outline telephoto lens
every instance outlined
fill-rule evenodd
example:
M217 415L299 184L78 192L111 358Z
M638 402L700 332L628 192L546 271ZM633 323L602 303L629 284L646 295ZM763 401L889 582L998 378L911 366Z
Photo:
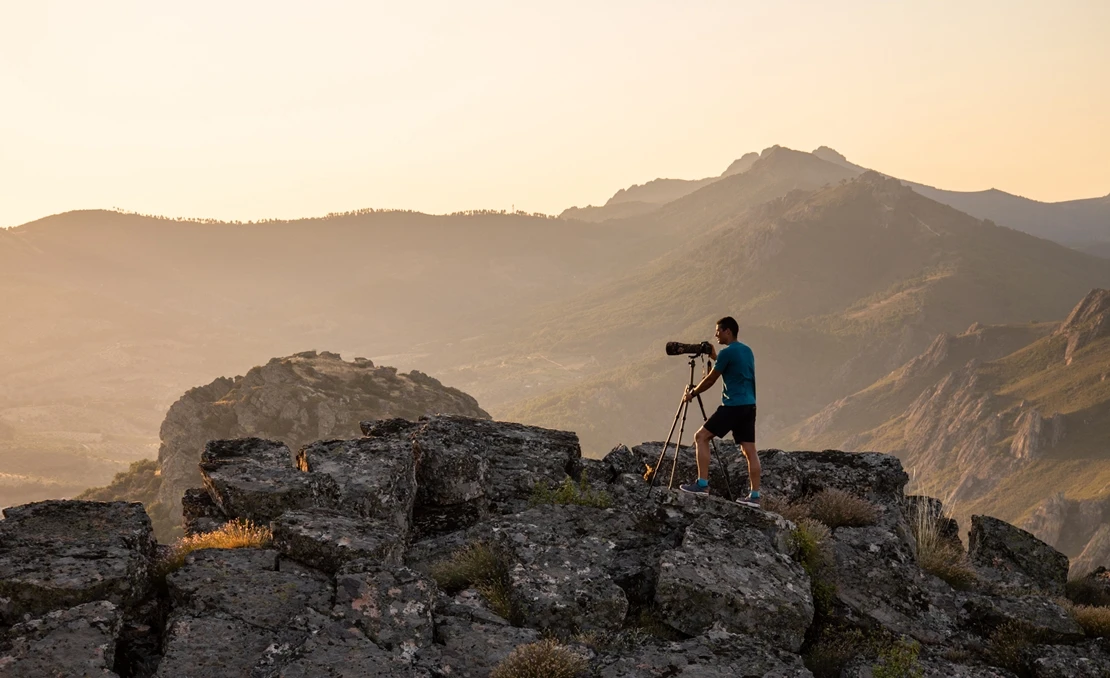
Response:
M688 354L696 356L709 352L710 346L709 342L694 343L694 344L679 342L667 342L666 347L666 354L671 356Z

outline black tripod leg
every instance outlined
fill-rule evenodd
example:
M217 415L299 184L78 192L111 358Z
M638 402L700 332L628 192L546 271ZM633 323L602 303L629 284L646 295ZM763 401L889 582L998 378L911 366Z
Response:
M728 472L727 464L722 458L715 439L711 441L711 448L714 457L722 468L725 478L727 495L730 500L734 499L731 490L731 483ZM701 396L697 396L702 416L704 421L708 420Z
M673 421L671 428L664 445L661 450L657 463L651 472L651 480L648 490L649 497L652 488L654 487L656 479L667 449L672 439L675 429L678 424L680 416L683 410L683 406L686 405L684 398L680 404Z
M679 435L677 440L672 465L672 469L668 489L673 489L673 487L678 458L689 406L689 402L684 399L683 406L681 410L681 422L679 430Z

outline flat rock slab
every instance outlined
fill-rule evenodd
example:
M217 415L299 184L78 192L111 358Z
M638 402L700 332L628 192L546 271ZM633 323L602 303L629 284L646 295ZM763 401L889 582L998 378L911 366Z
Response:
M479 621L464 617L442 617L437 619L436 634L437 643L420 663L439 675L463 678L488 678L491 671L517 647L541 640L539 632L533 629L513 627L503 623Z
M809 579L800 565L778 550L772 540L761 530L720 517L701 516L686 529L681 548L663 553L655 598L661 618L669 625L689 635L700 635L718 624L728 632L753 636L777 648L797 652L813 619L814 608Z
M1081 640L1084 636L1083 630L1073 618L1068 611L1051 599L1039 596L1005 597L990 597L979 595L971 595L965 604L971 626L984 636L988 636L992 630L1006 623L1015 623L1022 627L1032 631L1034 636L1050 642L1075 642Z
M954 600L936 594L930 589L911 552L903 540L883 526L859 528L840 528L834 531L830 545L832 557L832 579L837 588L836 599L862 627L877 623L897 635L909 635L923 643L934 644L943 642L955 632L959 611Z
M4 509L5 520L0 521L0 623L11 624L58 609L63 609L105 599L120 607L130 607L142 599L151 589L151 576L156 547L149 518L140 503L113 502L109 503L62 500L40 502Z
M421 428L411 436L418 459L419 504L441 506L459 504L483 497L493 502L501 513L513 513L526 509L536 483L559 483L569 474L575 475L582 456L577 434L512 423L491 421L451 415L428 417Z
M49 613L43 617L16 625L8 633L10 649L0 654L0 676L15 678L42 678L90 676L117 676L112 671L115 656L116 640L122 624L122 618L117 607L108 601L99 601Z
M346 563L357 560L369 560L384 566L396 566L402 564L405 548L404 536L391 521L380 519L351 518L327 508L285 512L271 523L274 547L287 557L333 575Z
M249 676L268 648L280 642L278 634L223 615L197 616L189 614L175 614L169 621L166 632L165 652L156 674L156 678L226 678L232 676Z
M290 619L309 609L324 612L330 610L332 593L330 584L301 571L278 571L276 551L259 549L206 549L188 555L184 566L167 577L167 584L177 612L197 616L220 613L230 619L239 620L256 628L277 630L286 626Z
M1038 592L1050 595L1063 595L1069 571L1069 558L1028 532L993 517L976 515L971 517L971 529L969 533L969 555L973 563L988 575L985 579L994 583L996 590L1017 593Z
M306 446L297 454L297 464L300 470L311 476L326 478L336 489L335 496L317 505L362 518L375 518L391 522L403 536L410 531L412 511L416 495L416 474L411 441L402 439L377 437L351 440L321 441Z
M430 646L434 639L434 627L432 615L437 590L434 582L405 567L384 568L362 560L337 575L335 603L332 615L360 629L371 640L385 650L399 649L408 654L415 654L417 649Z
M805 667L800 656L790 652L774 648L750 637L731 634L718 627L701 636L682 642L646 644L618 657L599 656L593 663L595 675L599 678L669 678L677 676L687 676L691 678L735 678L739 677L782 678L812 678L813 674Z
M410 678L431 678L432 673L414 666L380 648L368 640L354 635L342 636L321 634L308 637L305 642L294 650L291 658L282 663L280 667L266 673L260 671L255 674L276 678Z
M294 467L290 450L283 443L255 438L210 441L205 448L200 466L202 480L206 490L223 515L229 518L242 518L265 524L289 510L312 508L319 505L338 492L330 478L303 473Z

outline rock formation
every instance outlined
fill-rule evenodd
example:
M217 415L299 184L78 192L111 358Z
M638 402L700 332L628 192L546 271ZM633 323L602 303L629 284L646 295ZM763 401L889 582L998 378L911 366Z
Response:
M486 676L516 648L552 637L581 658L590 675L618 678L833 675L822 649L831 633L855 633L836 674L862 677L887 660L877 646L913 648L912 668L927 676L1108 675L1110 650L1092 640L1057 601L1067 570L1067 558L1026 532L986 516L973 518L971 558L978 582L958 589L919 568L910 508L937 500L903 497L907 477L896 457L874 453L764 451L764 491L777 507L797 506L829 492L849 493L872 508L866 524L834 527L809 557L799 550L800 528L773 511L747 508L720 496L694 496L644 484L643 473L657 458L659 443L617 448L602 460L583 459L575 434L458 416L363 421L364 437L309 443L296 451L280 442L254 438L209 441L200 461L202 488L190 490L184 502L186 525L207 530L236 517L270 524L274 541L266 548L194 550L179 569L158 573L150 523L139 504L55 501L10 508L0 526L0 676L112 675L125 677ZM747 485L740 452L728 444L721 450L712 487L724 489L726 468L735 491ZM588 486L606 502L542 503L543 488ZM1024 630L1028 644L1015 659L991 649L999 628ZM683 478L692 472L693 454L685 448L679 458ZM482 557L462 568L458 555L480 551Z
M169 410L160 430L161 444L158 458L162 482L156 500L173 516L180 515L184 490L201 484L197 464L207 441L253 436L281 441L293 449L315 440L356 436L360 419L400 417L414 419L427 414L443 413L488 418L475 399L418 371L400 375L393 367L375 367L371 361L360 358L348 363L335 353L311 351L284 358L275 358L263 366L253 368L241 377L221 378L185 393Z

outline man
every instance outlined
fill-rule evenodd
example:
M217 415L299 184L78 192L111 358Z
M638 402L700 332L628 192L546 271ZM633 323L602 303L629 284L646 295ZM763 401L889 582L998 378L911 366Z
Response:
M719 352L711 345L710 356L716 361L713 369L694 388L688 388L685 398L687 403L713 386L720 376L724 381L722 404L695 435L698 476L696 483L680 485L682 491L699 494L709 494L710 443L714 437L722 438L730 431L746 457L751 485L750 494L736 501L747 506L760 507L760 477L761 469L755 443L756 395L754 356L750 348L736 339L739 324L731 317L724 317L716 323L715 340L724 347Z

